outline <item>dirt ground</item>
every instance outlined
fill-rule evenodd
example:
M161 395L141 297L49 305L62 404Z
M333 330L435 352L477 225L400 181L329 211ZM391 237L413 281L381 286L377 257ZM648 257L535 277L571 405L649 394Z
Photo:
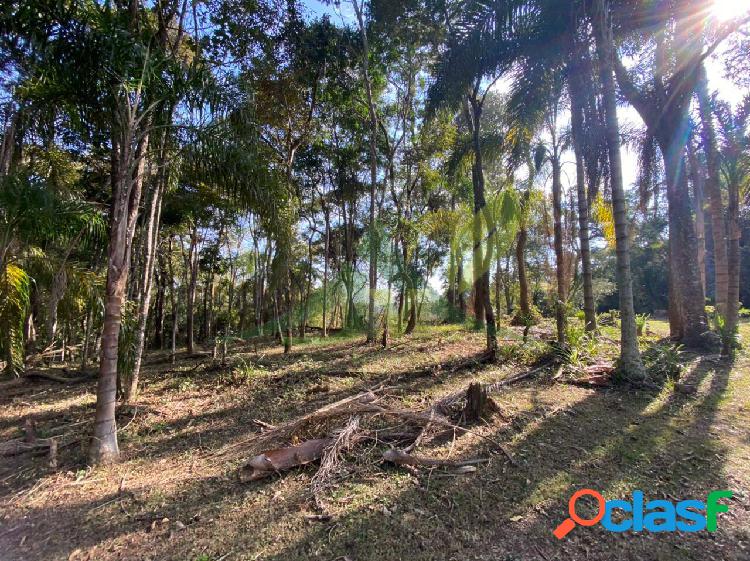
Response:
M438 368L430 374L410 375L418 366L439 365L481 353L483 335L456 325L424 328L408 338L396 339L389 350L364 345L361 337L310 338L286 357L272 344L237 348L227 369L212 364L210 357L180 357L174 366L163 353L150 353L142 379L142 392L134 404L119 408L121 464L93 469L85 468L84 437L90 433L95 403L94 381L64 385L52 382L24 382L0 393L0 441L18 437L27 418L35 421L38 437L60 436L59 467L51 469L45 456L0 457L0 561L77 560L149 560L202 561L247 560L552 560L556 559L651 560L750 559L750 356L745 350L731 363L714 356L683 355L687 367L681 379L699 385L694 396L675 392L671 385L652 391L617 388L586 388L554 382L549 374L514 384L493 395L501 412L472 433L419 448L420 455L442 458L490 458L474 472L460 475L441 469L410 470L381 463L382 444L368 442L346 456L345 471L324 497L325 519L308 517L322 512L310 494L310 480L317 467L310 465L254 483L240 483L236 473L240 460L221 455L226 446L264 430L254 420L276 424L381 383L406 404L419 408L476 380L497 381L530 368L522 355L499 365L482 365L456 372ZM609 533L599 526L576 529L561 542L551 532L567 516L568 497L580 488L595 488L607 498L626 498L640 488L648 498L704 500L710 490L730 489L734 494L714 533ZM613 354L616 350L608 338L600 339L597 352ZM515 460L515 466L493 442L501 443ZM651 321L655 339L666 326ZM750 342L750 324L743 324L744 340Z

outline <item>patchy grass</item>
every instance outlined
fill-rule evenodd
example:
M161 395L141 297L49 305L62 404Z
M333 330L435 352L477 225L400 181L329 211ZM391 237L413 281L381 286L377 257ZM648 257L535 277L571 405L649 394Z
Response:
M162 353L149 354L140 398L119 412L123 461L114 466L86 470L80 443L60 449L60 468L50 471L44 458L3 458L0 475L0 557L15 560L173 560L177 561L349 559L356 561L391 559L485 559L489 560L562 559L749 559L750 549L750 359L745 351L730 364L716 356L680 355L685 364L681 380L698 386L696 395L675 394L669 384L658 391L580 388L537 378L511 386L494 396L502 412L474 433L420 448L420 454L444 458L483 457L491 459L472 474L457 476L438 469L413 472L379 463L381 448L368 443L348 456L348 476L339 480L324 498L330 522L310 522L304 515L318 511L308 491L313 465L252 484L240 484L235 467L215 453L225 445L260 431L252 419L276 424L387 380L390 393L418 408L475 380L496 380L523 370L545 346L537 342L521 347L518 330L502 329L508 364L480 366L453 374L409 375L419 368L481 353L484 335L460 326L420 327L411 337L394 340L391 350L363 344L361 336L309 337L288 356L270 343L235 347L229 367L214 367L209 360L183 357L173 366ZM567 498L583 486L598 489L608 498L626 497L637 488L651 498L701 499L712 489L731 489L736 493L715 534L610 534L597 527L576 529L560 543L550 533L567 514ZM0 439L16 437L26 417L35 420L40 434L89 434L95 401L93 384L62 387L48 383L27 385L16 395L0 396ZM601 356L616 356L617 328L605 325L595 351ZM666 323L649 318L643 348L667 335ZM487 438L502 443L517 460L514 466ZM750 324L742 324L743 339L750 342Z

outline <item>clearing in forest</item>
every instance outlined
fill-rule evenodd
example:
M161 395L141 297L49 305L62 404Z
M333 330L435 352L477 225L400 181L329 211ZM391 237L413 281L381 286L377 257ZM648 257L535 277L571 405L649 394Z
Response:
M383 462L382 453L390 447L371 435L344 452L321 492L314 491L318 461L252 482L241 482L242 443L339 400L377 387L378 403L394 404L418 412L473 382L497 383L533 369L533 340L524 347L507 342L497 364L482 364L483 335L455 325L420 328L414 336L395 340L390 350L363 344L361 336L308 340L286 355L274 345L239 346L229 367L214 365L209 357L181 358L174 365L160 352L147 355L143 391L135 403L118 411L123 461L115 466L87 469L79 439L90 433L95 401L93 380L71 385L42 381L17 383L3 392L0 425L2 441L21 436L31 422L38 438L59 437L58 468L49 468L46 456L5 456L0 473L0 544L3 560L242 560L349 559L357 561L391 559L747 559L750 554L750 387L748 354L740 354L732 364L715 355L680 354L684 367L678 384L696 388L694 393L677 391L673 381L654 389L574 385L552 365L531 377L489 392L497 408L467 432L433 430L419 443L414 456L456 461L471 458L487 459L467 470L450 466L401 466ZM600 527L576 528L562 541L551 532L567 515L567 498L582 487L600 491L606 499L624 498L641 489L648 499L705 499L710 490L729 489L734 493L715 533L611 533ZM385 432L411 426L407 419L392 417L380 427ZM651 345L667 329L663 323L652 321ZM307 427L287 444L298 444L315 428ZM591 516L588 504L579 503L580 516Z

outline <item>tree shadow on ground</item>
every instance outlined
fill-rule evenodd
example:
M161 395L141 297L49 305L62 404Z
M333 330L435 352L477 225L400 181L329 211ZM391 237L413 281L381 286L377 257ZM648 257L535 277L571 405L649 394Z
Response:
M204 552L213 558L281 560L349 558L358 561L390 559L685 559L747 559L740 546L748 542L748 493L739 480L729 479L723 469L728 448L715 437L717 412L727 389L731 366L702 359L683 381L701 384L698 396L618 390L600 391L565 388L563 398L535 382L515 388L526 395L531 406L507 425L490 424L481 434L506 443L521 465L513 467L485 441L467 435L458 440L454 456L489 456L493 460L473 475L449 478L437 470L414 477L400 469L372 466L332 490L330 501L345 512L329 524L307 522L299 512L311 509L308 488L313 466L248 486L238 484L228 464L225 471L165 490L160 500L146 504L129 498L107 503L111 497L100 497L90 502L28 512L49 519L34 530L46 541L43 547L33 544L34 559L62 559L76 548L117 547L121 559L195 559ZM598 489L608 498L627 498L634 489L642 489L648 498L703 499L710 490L727 488L744 492L721 518L717 534L611 534L599 528L578 528L560 543L552 535L553 528L567 516L567 501L572 492L583 487ZM278 395L279 387L253 388L248 402L202 415L207 427L222 414L242 426L255 405ZM8 519L0 540L20 560L27 556L17 542L26 528L12 530L24 520ZM177 433L154 443L155 449L144 461L175 454L175 446L190 439ZM203 432L206 442L219 443L242 434L236 426ZM188 527L179 533L153 523L164 517L185 522ZM405 392L418 392L440 381L440 376L416 380ZM52 544L48 538L63 531L70 533L68 542ZM338 398L336 392L308 405L310 409ZM498 396L500 404L512 410L515 397ZM365 465L377 459L377 449L369 456L354 459ZM288 410L277 410L279 419L294 413L292 400ZM184 428L195 416L178 420ZM348 387L340 397L357 392Z
M687 534L609 533L600 528L578 528L562 542L552 537L552 529L567 516L567 500L575 490L586 487L600 490L608 498L627 498L633 490L642 489L647 497L680 500L690 498L703 499L710 490L732 488L722 470L726 449L710 431L727 386L730 366L701 363L688 380L697 383L707 378L706 386L696 398L674 395L656 397L636 391L590 392L572 407L523 428L511 447L523 465L512 468L497 460L473 478L433 480L428 491L416 483L389 497L389 515L363 509L351 511L330 528L312 528L265 560L308 559L323 544L330 557L347 555L356 560L379 559L386 551L389 559L553 559L557 558L632 559L746 559L748 507L746 489L735 489L745 497L731 502L730 513L720 521L718 533ZM463 451L469 456L487 454L485 446Z

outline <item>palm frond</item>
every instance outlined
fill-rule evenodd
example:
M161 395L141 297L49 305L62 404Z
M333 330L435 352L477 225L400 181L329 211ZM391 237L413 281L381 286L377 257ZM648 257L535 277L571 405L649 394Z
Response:
M25 317L30 304L31 280L25 271L16 265L9 262L0 272L0 354L6 362L6 371L17 375L23 368L24 362L24 350L23 329Z

